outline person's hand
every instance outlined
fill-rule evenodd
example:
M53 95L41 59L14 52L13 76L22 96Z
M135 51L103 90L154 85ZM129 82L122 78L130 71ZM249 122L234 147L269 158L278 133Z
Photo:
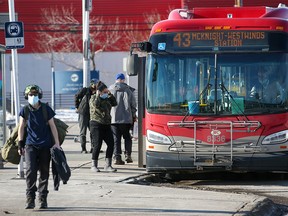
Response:
M24 155L25 153L25 142L23 140L19 140L21 141L18 141L18 154L20 155Z
M78 113L79 112L78 108L75 108L75 112Z
M62 150L60 145L55 143L52 147L53 148L57 148L61 150Z
M18 148L18 154L20 155L24 155L25 153L25 149L23 148Z
M139 119L136 117L137 116L133 117L133 122L135 122Z

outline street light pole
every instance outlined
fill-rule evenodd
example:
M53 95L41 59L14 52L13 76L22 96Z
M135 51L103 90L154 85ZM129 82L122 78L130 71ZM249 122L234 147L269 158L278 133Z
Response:
M90 77L90 45L89 26L89 18L90 12L92 9L92 0L82 0L82 13L83 39L83 87L88 87L88 81Z
M54 111L56 107L55 106L55 75L54 60L54 53L52 50L51 57L51 64L52 80L52 84L51 99L51 105Z

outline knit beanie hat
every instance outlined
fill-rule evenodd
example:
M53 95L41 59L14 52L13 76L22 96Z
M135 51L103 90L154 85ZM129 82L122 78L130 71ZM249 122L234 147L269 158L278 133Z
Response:
M107 86L103 83L102 83L98 86L98 90L102 92L106 87L107 89Z

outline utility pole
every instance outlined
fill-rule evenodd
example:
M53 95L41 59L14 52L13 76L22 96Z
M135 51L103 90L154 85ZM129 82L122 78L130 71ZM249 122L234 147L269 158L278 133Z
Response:
M13 77L14 90L15 112L15 121L16 125L18 124L19 120L18 116L20 107L19 96L18 77L18 62L17 49L13 48L15 49L11 49L12 63L12 76L10 77ZM9 18L10 22L14 22L15 20L15 13L14 0L9 0ZM20 178L24 178L23 158L23 156L22 155L21 158L20 162L18 166L18 174Z
M88 85L90 77L90 44L89 27L90 29L89 22L89 18L90 12L92 9L92 0L82 0L82 13L83 39L83 87L88 87Z
M53 109L54 111L55 109L55 75L54 60L54 53L52 50L51 57L51 64L52 80L52 84L51 99L51 106Z

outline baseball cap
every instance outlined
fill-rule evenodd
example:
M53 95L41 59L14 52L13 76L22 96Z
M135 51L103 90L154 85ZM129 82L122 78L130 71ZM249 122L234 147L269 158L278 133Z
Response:
M98 82L98 79L95 78L91 79L90 84L90 85L95 84Z
M125 75L122 73L118 73L116 76L116 80L121 79L121 80L125 80Z

